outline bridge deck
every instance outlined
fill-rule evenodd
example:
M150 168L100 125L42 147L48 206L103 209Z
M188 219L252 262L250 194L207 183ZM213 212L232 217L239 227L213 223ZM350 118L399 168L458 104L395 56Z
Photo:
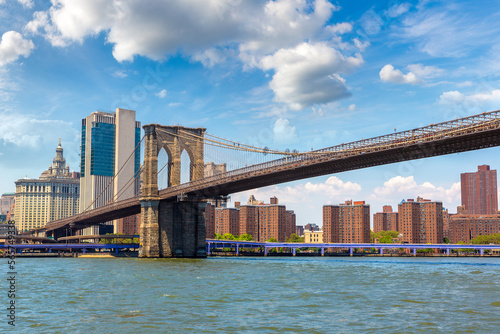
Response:
M280 159L235 170L160 190L160 198L164 201L174 201L180 196L189 195L201 198L211 198L265 186L335 173L404 161L500 146L500 111L494 111L410 130L339 145L302 154L297 154ZM48 223L44 230L49 231L69 226L80 228L98 223L129 216L140 212L140 201L138 196L130 199L120 201L70 217Z

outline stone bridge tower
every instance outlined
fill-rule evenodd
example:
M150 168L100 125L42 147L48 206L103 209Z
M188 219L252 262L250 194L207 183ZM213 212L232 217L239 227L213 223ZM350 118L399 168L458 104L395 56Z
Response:
M166 151L168 158L169 187L180 185L181 155L184 150L188 153L191 161L190 170L190 181L204 178L203 139L205 128L187 128L179 126L164 126L156 124L144 125L145 135L145 151L141 199L141 220L139 257L206 257L204 212L205 202L198 198L189 197L170 201L160 201L157 178L158 170L158 154L162 148Z

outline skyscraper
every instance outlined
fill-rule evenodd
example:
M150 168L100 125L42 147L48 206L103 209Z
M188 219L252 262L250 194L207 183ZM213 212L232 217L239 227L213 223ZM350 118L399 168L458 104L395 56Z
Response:
M478 166L478 171L473 173L461 173L461 196L462 204L469 214L496 214L498 210L497 178L497 174L496 170L490 170L490 166L486 165Z
M117 108L115 113L109 113L96 111L82 120L81 163L81 176L80 183L81 187L80 206L80 212L102 206L108 203L129 198L138 194L139 190L140 146L140 122L135 121L135 111ZM99 234L98 227L94 226L85 230L83 234ZM117 233L117 226L113 227L113 232Z

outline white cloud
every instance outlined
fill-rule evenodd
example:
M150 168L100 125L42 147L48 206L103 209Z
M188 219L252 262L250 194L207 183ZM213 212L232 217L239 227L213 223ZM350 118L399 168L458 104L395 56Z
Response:
M114 77L123 78L127 77L129 75L123 70L118 70L112 73L112 74Z
M30 54L32 49L34 49L34 45L32 41L24 39L20 33L13 31L9 31L4 33L0 42L0 66L2 66L12 62L16 60L21 56L28 57Z
M159 92L155 94L158 97L162 99L166 97L167 93L167 91L168 90L164 89Z
M437 67L433 66L425 66L421 64L411 64L407 66L407 69L413 73L418 77L427 79L430 78L438 77L442 75L444 71L441 69Z
M297 132L295 127L291 125L288 119L279 118L276 121L273 128L274 140L277 143L294 143L297 139Z
M389 17L394 18L400 16L405 13L411 8L411 4L407 3L403 3L399 4L395 4L389 8L386 12L386 13Z
M344 80L338 73L348 73L363 63L362 57L358 54L354 57L346 57L338 51L324 43L303 43L292 49L282 49L271 55L263 58L260 65L265 70L273 69L275 73L270 83L270 87L276 95L275 100L289 105L291 109L300 110L315 104L323 104L350 96Z
M77 135L74 131L71 123L59 120L40 120L26 116L14 114L2 114L2 122L0 122L0 143L7 144L13 144L19 147L39 148L40 147L48 142L56 142L57 136L62 137L73 137Z
M113 54L118 61L131 61L135 55L141 55L157 60L179 51L197 58L211 64L221 56L214 53L213 47L238 43L241 52L265 54L283 47L289 47L318 33L337 8L325 0L315 0L312 5L305 1L280 0L276 1L204 0L186 0L175 2L153 0L146 2L139 0L122 1L116 0L89 0L85 1L53 0L51 8L47 11L35 13L33 20L25 27L28 31L42 33L55 45L62 46L74 41L81 42L87 36L92 36L102 32L106 33L108 42L114 45Z
M422 82L414 73L410 72L404 74L399 70L395 69L391 64L388 64L383 67L379 73L380 79L385 82L399 83L410 84L418 84Z
M429 182L425 182L418 185L413 176L404 177L400 176L396 176L385 182L382 187L376 187L370 197L371 200L383 198L388 203L392 203L399 202L403 199L414 198L415 200L418 196L436 201L440 201L444 203L456 203L459 201L461 194L460 182L455 183L449 188L437 187Z
M164 59L170 55L181 54L210 67L225 61L230 57L242 61L245 69L255 67L276 71L270 85L276 96L276 101L284 102L296 111L315 104L327 103L349 95L344 80L339 74L347 72L363 63L361 55L343 55L339 50L353 50L352 44L362 52L370 43L354 40L350 43L343 43L339 35L352 31L352 24L345 22L329 24L333 13L340 9L327 0L255 0L251 1L231 0L193 0L173 1L151 0L146 2L139 0L88 0L84 1L52 0L52 5L48 10L35 12L32 20L25 27L28 32L45 36L54 46L65 46L73 42L82 42L85 38L105 34L107 42L113 45L113 55L118 62L133 61L135 56L143 56L156 60ZM285 58L286 64L279 64L280 58Z
M211 49L203 50L205 51L195 53L192 57L193 60L201 62L204 66L209 68L214 66L216 64L224 62L226 58L225 57L222 51L218 50L215 48L209 48Z
M374 35L380 32L383 24L384 24L384 22L380 16L372 9L370 9L361 16L360 21L360 25L362 26L363 30L366 35Z
M465 95L458 91L452 91L444 92L440 97L438 102L443 105L457 107L462 107L467 110L471 112L476 112L487 111L487 109L494 108L498 109L498 105L500 104L500 90L499 89L488 92L478 93L477 94Z
M500 29L496 26L492 27L490 23L497 21L498 9L492 9L488 13L474 10L468 6L477 7L473 2L440 2L427 1L419 4L416 12L406 15L401 28L394 31L402 41L415 43L420 51L435 57L462 57L479 47L490 47L498 44L498 33Z
M344 34L352 31L353 27L352 24L351 24L347 22L341 22L343 23L338 23L334 25L329 25L324 29L332 34Z
M34 4L33 0L17 0L23 7L28 8L33 8Z
M354 104L352 104L348 106L348 110L351 111L355 111L356 109L356 105Z
M406 74L404 74L399 70L394 68L391 64L388 64L383 67L379 73L380 79L385 82L399 83L406 84L419 84L423 83L423 79L428 79L437 77L443 74L443 70L437 67L433 66L425 66L421 64L411 64L406 67L410 71Z

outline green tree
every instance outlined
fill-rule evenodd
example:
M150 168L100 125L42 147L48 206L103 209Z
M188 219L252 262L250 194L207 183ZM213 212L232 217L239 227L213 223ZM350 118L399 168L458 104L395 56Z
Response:
M277 242L279 241L274 238L269 238L271 239L266 240L266 242Z
M232 234L228 233L225 233L222 237L224 238L222 239L229 240L235 240L235 238Z
M238 240L243 241L252 241L253 239L252 235L245 233L241 235L238 238Z
M390 235L386 235L384 236L379 238L379 243L383 243L388 244L393 243L392 239L393 239Z
M495 233L497 234L484 235L480 235L472 239L471 242L473 244L500 244L500 233Z
M218 239L223 239L223 236L219 233L215 233L215 239L220 240Z
M299 243L304 242L304 237L299 237L296 233L292 233L287 240L287 242L295 243Z

